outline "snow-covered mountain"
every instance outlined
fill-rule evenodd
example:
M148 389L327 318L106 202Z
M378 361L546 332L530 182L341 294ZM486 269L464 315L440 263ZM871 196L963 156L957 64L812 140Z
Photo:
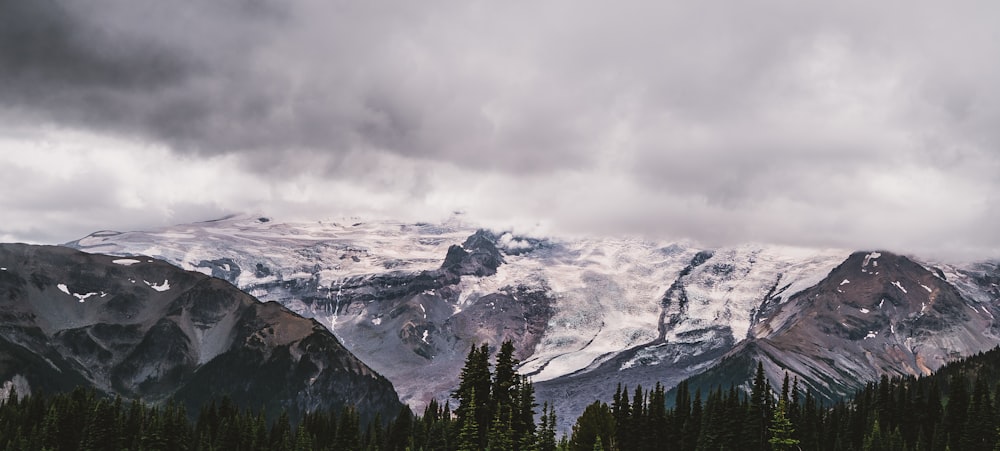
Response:
M575 418L594 397L609 398L616 382L648 387L658 381L669 385L712 368L764 334L784 331L788 316L803 304L794 296L819 286L852 255L849 251L751 245L709 250L689 242L657 242L627 238L543 239L468 227L457 217L438 225L359 220L287 223L256 216L237 216L215 221L174 226L143 232L98 232L68 245L82 250L125 256L156 256L186 268L228 280L262 300L278 302L327 326L351 352L392 381L404 401L419 409L428 399L446 397L456 384L458 372L471 345L485 341L494 347L507 338L516 342L523 374L532 375L540 399L555 402L563 420ZM924 265L949 276L940 283L957 288L964 302L996 303L995 265L964 266ZM953 347L955 355L965 355L1000 341L993 334L976 342L964 341ZM934 359L926 364L935 369L944 360Z

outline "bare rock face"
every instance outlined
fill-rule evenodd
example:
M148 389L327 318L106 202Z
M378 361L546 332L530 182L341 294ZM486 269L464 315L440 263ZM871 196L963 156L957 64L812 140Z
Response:
M719 366L696 379L691 386L706 389L713 385L745 381L756 366L751 362L762 361L772 382L780 382L785 371L798 376L803 385L825 399L837 399L884 375L926 375L952 360L994 347L1000 340L994 329L994 315L1000 314L994 301L979 303L966 296L945 279L943 272L930 269L908 258L883 251L854 253L819 283L798 293L753 327L749 338L728 355Z
M329 331L314 320L303 318L274 303L262 303L224 281L182 269L151 258L124 258L85 253L62 247L0 244L0 371L0 381L25 380L30 390L61 391L80 385L93 387L101 391L154 402L176 398L194 409L210 398L228 395L245 407L263 407L274 414L286 408L290 413L355 404L364 415L392 414L402 407L391 384L347 351Z
M393 382L403 400L419 411L429 399L446 397L456 387L459 372L471 345L514 340L520 362L519 371L533 379L539 400L555 404L563 432L594 398L610 401L617 382L649 388L658 381L668 387L694 375L707 388L749 380L758 360L763 361L773 384L780 384L786 368L822 397L834 399L883 374L922 374L955 357L966 356L1000 343L1000 323L992 319L1000 293L1000 265L988 262L958 265L922 262L884 252L855 253L834 249L811 249L753 244L707 249L690 242L658 242L629 238L539 239L466 227L458 217L441 223L357 222L288 223L251 216L238 216L215 221L174 226L143 232L99 232L67 245L86 250L123 256L154 255L182 267L226 279L261 300L277 302L327 327L345 347ZM100 359L101 348L73 339L91 359ZM131 301L116 307L125 318L136 313Z

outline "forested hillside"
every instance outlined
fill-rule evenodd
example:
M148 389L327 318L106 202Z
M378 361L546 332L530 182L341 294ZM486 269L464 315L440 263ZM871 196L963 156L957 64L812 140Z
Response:
M267 419L263 412L239 408L227 399L211 402L192 417L176 402L154 407L135 401L108 398L81 389L56 396L34 395L20 399L14 391L0 409L0 450L416 450L693 450L929 450L993 450L999 443L1000 414L1000 347L956 362L929 377L886 378L870 383L849 400L826 406L790 378L780 387L769 387L760 365L747 392L737 385L692 393L685 382L678 389L673 408L668 408L664 387L658 385L650 390L618 386L611 405L597 401L588 406L571 431L555 431L555 415L546 404L538 412L531 383L513 370L517 364L512 343L500 347L491 366L488 347L472 347L462 373L462 384L454 396L456 407L432 402L420 416L405 409L394 419L377 418L366 424L352 407L338 412L317 411L304 414L299 424L290 423L288 413Z

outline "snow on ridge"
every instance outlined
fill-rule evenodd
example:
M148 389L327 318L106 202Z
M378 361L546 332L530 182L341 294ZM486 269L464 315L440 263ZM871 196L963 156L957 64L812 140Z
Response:
M81 304L88 298L92 296L100 294L96 292L91 292L84 294L75 293L70 291L67 285L61 283L57 284L57 288L61 291L68 295L72 296L78 299ZM102 292L102 296L100 297L104 297L104 293Z
M534 355L527 359L522 371L543 370L533 377L539 382L587 367L602 355L647 343L658 338L660 299L698 251L707 249L690 242L656 242L645 239L593 237L589 238L553 238L548 246L518 255L508 255L493 277L462 276L460 284L460 299L455 312L479 297L509 286L523 285L548 289L555 301L556 313ZM227 256L242 270L234 282L262 301L280 300L281 292L270 293L255 287L268 282L302 276L319 277L319 284L333 288L349 278L392 271L413 272L438 269L450 245L463 243L476 229L456 221L432 225L352 219L344 222L321 221L290 223L257 220L260 215L234 217L212 222L167 227L148 232L129 232L107 237L93 237L80 245L88 250L100 245L108 253L126 256L148 254L208 275L212 269L195 266ZM689 298L699 306L688 311L674 334L711 324L729 327L737 340L744 338L752 324L750 313L776 284L779 302L820 282L850 254L841 250L751 244L715 250L717 256L698 268L686 282ZM512 234L500 233L498 246L511 251L523 250L531 244ZM715 263L734 266L732 276L705 275ZM335 317L320 321L331 329L346 324ZM257 264L267 268L271 275L258 277ZM167 280L159 287L170 289ZM379 317L370 322L379 326Z
M865 256L862 265L862 272L867 273L867 269L869 263L873 263L873 266L876 267L878 266L876 259L881 258L882 254L878 252L871 252Z
M149 282L150 281L143 280L144 283L149 286L153 289L159 292L163 292L170 289L169 281L166 278L162 284L157 284Z
M116 259L112 261L112 263L124 266L129 266L140 262L139 260L128 258L123 258L121 259Z

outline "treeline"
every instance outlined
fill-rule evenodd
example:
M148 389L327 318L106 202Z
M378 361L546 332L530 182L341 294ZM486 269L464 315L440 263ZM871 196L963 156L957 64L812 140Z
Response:
M421 415L415 415L407 408L386 422L378 415L370 424L363 424L354 408L346 408L339 412L320 411L305 413L298 424L292 424L286 412L276 419L265 418L264 412L238 408L229 398L212 401L201 409L193 421L181 404L169 402L162 406L151 406L136 400L127 401L80 389L71 392L49 396L38 394L20 398L15 391L0 406L0 450L49 450L54 451L87 450L291 451L318 450L344 451L467 450L553 451L557 449L555 413L545 404L536 426L537 405L532 385L515 371L514 346L506 341L499 349L491 372L488 346L473 347L462 372L460 386L453 396L458 402L457 407L432 401Z
M701 451L727 450L986 451L1000 448L1000 348L956 362L929 377L887 378L869 384L850 399L827 407L787 376L779 390L769 386L760 363L748 392L736 387L692 393L683 381L678 387L673 408L667 408L664 387L658 384L650 391L619 386L610 404L598 401L588 406L575 423L570 436L556 439L556 416L546 403L538 413L531 382L516 373L513 344L502 344L491 367L488 346L473 347L461 372L459 388L453 395L458 404L431 402L421 415L415 415L407 408L386 422L380 417L365 425L355 410L308 412L297 425L290 422L288 413L269 420L262 412L239 408L228 398L210 402L192 419L178 403L155 406L105 396L80 389L65 394L18 397L15 391L0 407L0 450L126 450L255 451L342 450L346 451L467 450L521 451L662 450Z
M367 448L385 434L375 422L366 430L361 430L358 413L348 407L337 416L322 412L307 414L297 427L293 427L286 413L269 423L262 411L240 410L227 398L211 402L200 410L196 420L192 421L183 407L171 401L161 407L150 406L137 400L125 401L118 397L112 399L92 391L77 389L72 392L50 396L33 395L20 399L15 391L0 407L0 450L49 450L53 451L96 450L182 450L201 451L244 450L324 450L383 449L379 447Z
M929 377L884 378L869 384L849 399L827 406L799 387L796 379L789 380L787 374L780 390L770 388L759 363L749 393L732 386L727 389L718 388L704 395L699 390L692 394L684 382L677 386L675 408L665 409L664 388L658 385L650 392L637 388L631 396L627 388L619 387L610 405L600 402L591 404L576 422L569 444L572 450L602 449L707 451L713 450L930 451L962 450L975 451L1000 450L1000 347L948 365Z

